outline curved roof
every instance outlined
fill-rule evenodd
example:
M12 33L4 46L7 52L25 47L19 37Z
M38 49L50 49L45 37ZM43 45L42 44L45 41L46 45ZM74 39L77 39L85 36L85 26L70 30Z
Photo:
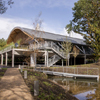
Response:
M30 38L34 38L32 36L33 34L36 38L40 38L40 37L47 40L60 41L64 41L66 38L66 36L52 33L49 32L39 31L31 29L19 27L15 27L11 32L7 40L7 43L11 43L10 42L11 37L13 37L16 31L17 34L17 30L19 30L23 33L30 37ZM75 44L86 45L86 44L83 39L74 38L70 37L67 36L67 38L70 42Z

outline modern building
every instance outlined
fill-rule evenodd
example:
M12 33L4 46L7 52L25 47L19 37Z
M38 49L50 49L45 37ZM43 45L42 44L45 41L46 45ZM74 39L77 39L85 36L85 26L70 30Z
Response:
M30 62L30 66L41 65L49 67L54 65L61 64L59 65L64 65L66 60L66 57L64 52L62 51L65 49L62 45L62 42L65 41L66 37L66 36L61 35L57 34L55 34L43 31L36 30L24 28L19 27L15 27L11 32L7 40L7 44L14 42L15 46L8 46L10 47L3 49L5 50L0 51L1 59L1 65L6 65L11 64L12 67L19 64L23 64L24 61L25 63L25 57L27 59L26 63ZM67 37L67 40L71 42L73 46L75 46L79 51L78 56L76 58L76 64L81 64L86 63L86 59L94 58L93 53L94 52L92 48L84 42L84 40L76 38L71 37ZM72 52L73 48L70 53L69 51L69 64L72 65L74 64L74 53ZM20 44L19 46L17 42L20 40ZM23 59L24 59L24 60L20 60Z

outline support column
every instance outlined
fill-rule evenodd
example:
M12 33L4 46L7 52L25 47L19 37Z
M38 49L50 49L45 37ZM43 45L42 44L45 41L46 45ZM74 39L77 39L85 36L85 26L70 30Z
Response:
M63 65L63 58L62 60L62 67Z
M86 54L84 57L84 64L86 64Z
M7 51L5 54L5 64L7 67L8 56Z
M1 54L1 65L3 65L3 54Z
M47 52L47 68L48 66L48 56L49 58L48 50Z
M14 67L14 49L12 49L12 67Z
M45 66L49 67L48 66L48 59L49 55L47 49L45 52Z
M47 66L47 51L45 51L45 66Z
M5 57L6 55L5 59L6 57L5 62L6 67L7 65L8 59L8 55L6 51Z
M37 63L36 60L36 53L32 53L30 56L30 65L31 67L35 67Z

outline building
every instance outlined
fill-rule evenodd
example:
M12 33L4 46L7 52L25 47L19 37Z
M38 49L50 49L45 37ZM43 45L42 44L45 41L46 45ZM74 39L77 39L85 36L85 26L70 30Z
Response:
M8 58L10 59L11 58L10 62L12 67L19 64L23 64L23 61L19 62L17 62L18 60L18 58L27 58L29 57L30 62L30 66L40 65L47 66L49 67L55 65L53 64L58 64L62 65L65 64L65 60L66 58L64 52L61 51L65 48L62 47L62 42L65 40L66 36L55 34L47 32L45 32L37 30L30 29L18 27L15 27L11 32L7 40L7 44L14 42L16 47L12 46L9 47L4 49L5 50L0 51L1 59L1 65L6 65L6 67L9 63ZM81 64L86 63L86 59L94 58L93 53L94 52L92 48L84 42L84 40L76 38L68 37L67 36L67 40L69 40L73 45L74 46L79 50L79 53L77 57L76 58L76 64ZM71 52L69 53L70 57L69 60L69 64L72 65L74 64L74 60L73 53ZM21 45L17 46L18 44L17 45L18 40L21 40Z

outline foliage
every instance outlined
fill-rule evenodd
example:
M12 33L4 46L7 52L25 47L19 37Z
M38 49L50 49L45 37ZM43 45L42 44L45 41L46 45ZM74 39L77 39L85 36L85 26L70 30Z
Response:
M76 48L76 46L73 47L73 51L74 61L74 66L75 64L75 60L80 51L78 51L80 50Z
M9 44L7 44L1 48L0 49L1 50L2 50L8 47L13 46L14 48L14 43L13 42Z
M37 17L33 23L34 29L34 36L32 33L31 36L33 38L28 37L30 38L26 38L28 39L24 41L30 44L29 45L30 52L26 53L25 51L24 54L28 56L26 57L25 57L24 61L28 63L29 65L30 63L30 58L29 53L31 55L32 54L35 59L34 60L34 66L36 69L36 57L38 57L40 53L38 53L39 49L38 50L38 46L44 44L44 39L42 37L44 33L44 30L43 32L41 28L42 22L41 18L40 20L41 12ZM38 35L38 39L37 37ZM23 42L23 44L24 44L24 43ZM31 66L31 65L30 64L30 66Z
M47 86L51 86L51 84L45 81L43 83Z
M20 46L22 39L19 39L17 42L19 46Z
M2 50L6 48L11 46L15 47L15 44L13 42L9 44L7 44L7 41L3 38L1 39L0 40L0 50ZM17 42L19 46L20 45L21 39L20 38Z
M4 75L7 69L8 68L1 68L0 71L0 81L1 79Z
M86 43L91 45L94 49L96 57L97 58L99 58L100 55L98 55L100 52L100 0L80 0L74 4L74 8L72 8L73 12L73 19L69 22L71 23L67 25L66 28L70 34L70 31L73 31L82 35L83 35L84 38Z
M72 48L72 46L71 41L70 43L67 39L67 35L66 38L64 42L62 43L62 47L64 47L63 52L65 52L66 60L66 66L67 64L67 59L68 55Z
M0 14L1 14L5 13L8 8L9 5L11 8L11 6L14 2L11 0L0 0Z
M6 45L6 41L3 37L1 40L0 38L0 48L4 47Z

